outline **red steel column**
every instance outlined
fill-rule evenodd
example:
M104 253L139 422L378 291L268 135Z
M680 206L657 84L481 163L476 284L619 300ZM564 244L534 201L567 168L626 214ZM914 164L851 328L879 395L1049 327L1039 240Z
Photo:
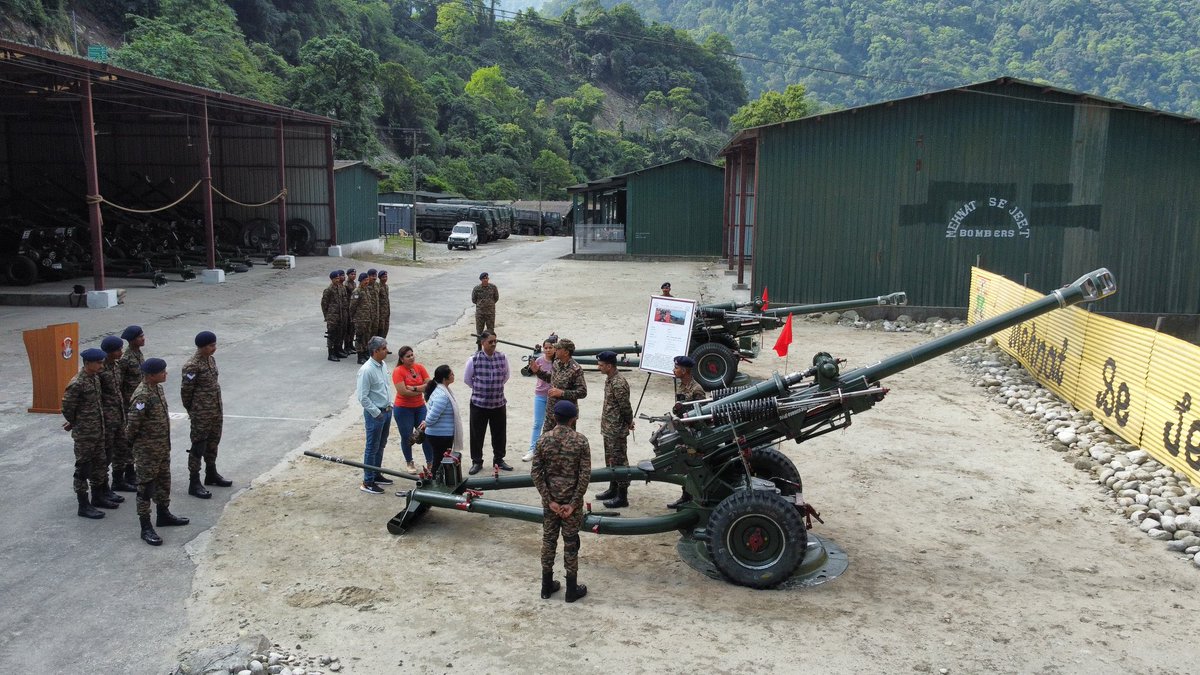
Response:
M95 201L99 194L97 159L95 145L95 133L90 72L81 81L83 91L82 112L83 138L83 149L88 197L88 203L94 290L99 291L106 290L104 268L102 218L99 202Z
M328 203L328 213L330 233L330 245L338 245L335 187L334 166L334 152L332 136L332 129L331 125L325 125L325 139L327 155L327 181Z
M284 130L282 116L277 122L276 134L278 161L278 182L281 193L286 190L285 157ZM287 198L285 194L280 197L278 204L278 220L280 247L280 254L287 254L288 248L287 242L286 221L287 210L286 205Z
M738 213L739 227L737 237L738 254L737 277L737 285L744 285L745 234L746 222L746 178L745 149L743 149L743 158L741 162Z
M212 192L211 153L207 104L207 98L202 99L203 111L201 122L202 189L201 194L205 232L205 240L207 251L207 268L211 270L216 269L216 254L214 233Z

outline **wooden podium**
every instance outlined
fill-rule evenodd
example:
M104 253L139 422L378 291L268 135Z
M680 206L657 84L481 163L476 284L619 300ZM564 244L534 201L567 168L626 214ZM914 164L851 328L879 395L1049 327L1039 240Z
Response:
M33 404L27 411L35 413L61 413L61 400L66 387L80 368L78 341L78 323L62 323L40 329L23 331L23 338L32 372L33 392Z

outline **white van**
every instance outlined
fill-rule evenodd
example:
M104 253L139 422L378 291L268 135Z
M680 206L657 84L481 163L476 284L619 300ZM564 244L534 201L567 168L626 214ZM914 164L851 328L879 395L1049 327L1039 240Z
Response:
M453 228L447 240L447 246L448 250L452 250L456 248L461 248L469 250L477 247L479 239L478 234L478 225L472 221L459 221Z

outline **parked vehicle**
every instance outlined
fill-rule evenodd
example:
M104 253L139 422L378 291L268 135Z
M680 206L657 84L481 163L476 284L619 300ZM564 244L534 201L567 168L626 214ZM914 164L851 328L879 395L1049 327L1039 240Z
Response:
M448 250L452 250L456 248L462 248L468 250L476 248L479 242L478 229L478 224L472 221L459 221L453 228L447 240L447 246Z

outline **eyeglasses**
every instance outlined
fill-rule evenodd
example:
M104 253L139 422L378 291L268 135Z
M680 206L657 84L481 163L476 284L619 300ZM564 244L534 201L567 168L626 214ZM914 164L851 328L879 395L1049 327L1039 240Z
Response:
M485 342L485 344L489 344L493 345L497 344L497 340L493 339Z

